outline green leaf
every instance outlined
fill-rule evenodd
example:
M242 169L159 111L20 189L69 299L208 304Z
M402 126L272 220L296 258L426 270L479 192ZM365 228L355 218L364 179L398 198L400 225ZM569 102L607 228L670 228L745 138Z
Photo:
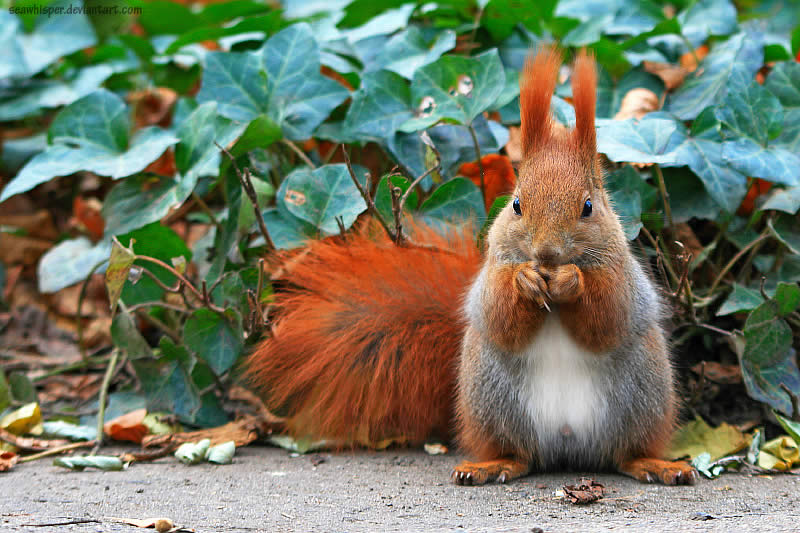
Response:
M230 369L240 355L243 345L241 327L236 321L207 309L200 308L194 311L187 321L184 327L184 341L187 347L197 353L199 357L206 361L214 372L218 375L222 375Z
M412 26L391 37L376 56L373 61L365 66L365 71L369 72L383 69L394 72L407 79L412 79L416 70L435 61L447 51L452 49L456 43L456 35L453 30L438 31L433 39L426 39L419 27Z
M581 23L570 31L563 37L562 42L563 46L579 47L594 43L600 39L606 29L614 19L613 14L605 14L605 15L593 17Z
M452 230L453 226L477 219L481 222L486 216L483 199L480 189L469 180L458 176L440 186L423 202L416 214L429 226L444 231Z
M80 170L85 170L114 178L120 178L139 172L179 140L170 133L157 127L150 127L139 130L131 139L127 138L130 124L126 105L117 95L105 90L98 90L68 106L54 120L48 132L52 145L29 161L16 177L4 188L0 200L28 190L55 177L70 175Z
M352 101L344 121L344 127L348 134L358 139L379 141L391 137L400 126L412 117L410 89L406 81L399 75L388 71L383 70L364 74L361 87L352 95Z
M765 88L779 100L784 110L783 125L780 136L775 140L775 144L795 153L800 152L800 63L792 61L778 63L766 79Z
M17 403L33 403L38 402L38 397L35 386L25 372L13 372L9 374L8 379L11 395Z
M677 15L677 19L682 27L682 33L693 47L697 47L704 43L709 36L716 35L729 35L737 29L737 15L735 6L728 0L700 0L690 4L688 8Z
M3 46L4 53L0 63L0 78L15 76L33 76L60 58L98 43L91 24L85 15L76 13L57 15L42 13L36 18L34 30L30 33L24 32L18 18L8 13L6 9L0 16L0 42ZM55 10L60 9L65 11L74 4L70 0L57 0L47 6Z
M451 120L464 125L470 124L476 116L491 107L503 91L505 78L505 74L496 48L474 57L445 56L436 61L417 70L412 81L412 104L418 116L407 121L401 126L401 130L411 132L426 128L441 120Z
M784 417L777 413L774 413L778 421L784 429L792 438L796 443L800 441L800 422L796 422Z
M479 249L484 249L484 243L489 230L495 219L505 207L511 199L511 195L503 195L495 198L490 208L485 221L478 236L478 245Z
M680 164L677 159L675 151L685 138L685 134L679 124L674 120L666 118L652 118L646 116L641 120L629 119L624 121L614 120L603 121L598 125L597 146L598 152L606 154L611 161L638 163L655 163L665 166L676 166Z
M542 22L551 18L558 2L554 0L490 0L486 6L480 22L489 32L494 40L506 39L518 25L541 34Z
M206 460L211 463L218 464L228 464L232 463L233 458L235 451L235 445L234 441L229 441L209 448L206 454Z
M345 164L324 165L312 171L306 168L297 168L284 179L278 192L278 201L293 215L313 225L325 234L330 235L340 233L336 218L341 217L345 228L349 228L360 213L366 210L366 205L351 178ZM366 169L355 164L353 168L357 178L362 184L366 182Z
M83 425L78 425L60 420L45 422L42 425L42 436L46 438L56 439L57 438L62 439L66 438L75 441L85 441L94 440L97 436L96 426L94 427Z
M613 204L627 238L631 240L635 239L643 226L642 219L643 204L652 203L656 193L653 187L649 186L632 166L627 165L622 168L611 173L606 178L606 188L610 193Z
M788 315L800 307L800 287L795 283L786 283L780 282L777 287L775 294L774 299L778 306L778 313L782 316Z
M180 205L190 196L193 187L188 187L187 180L159 176L152 174L138 174L125 179L113 187L106 197L101 211L106 222L105 232L106 236L121 235L158 221L167 215L171 209Z
M779 147L765 147L748 138L742 138L731 141L723 142L723 160L734 169L748 176L762 178L774 182L790 186L800 185L800 179L796 171L800 166L800 156Z
M10 404L13 399L9 385L4 372L0 368L0 412L3 412Z
M687 78L683 85L669 97L665 109L673 113L683 120L693 119L705 108L715 103L719 97L725 93L725 88L734 68L741 68L752 77L762 65L763 57L763 43L753 35L741 33L715 45L712 51L701 63L697 70Z
M189 465L198 464L205 460L207 452L209 451L210 443L210 439L205 438L196 443L186 442L180 445L174 453L174 456L183 463Z
M142 390L146 398L148 411L162 410L176 414L182 422L194 423L202 404L197 388L194 384L188 371L183 364L176 360L160 360L141 359L131 362L142 385Z
M38 113L42 110L68 105L98 89L114 72L110 66L105 64L91 66L65 74L63 78L42 80L36 79L31 80L19 87L9 90L7 94L0 98L0 121L7 121L18 120Z
M234 157L238 157L247 153L257 148L266 148L281 139L282 135L281 128L265 115L260 115L248 124L246 128L230 151ZM227 145L218 141L221 146L225 147Z
M117 237L123 246L129 246L131 239L135 239L135 249L138 255L153 257L169 264L174 257L183 256L187 263L191 260L192 254L182 239L171 229L156 222ZM162 297L164 291L152 280L144 275L136 284L125 284L121 298L128 306L143 302L158 300ZM170 286L175 283L175 277L165 269L152 263L138 260L134 263L140 267L145 267L157 277L165 285Z
M781 388L782 383L796 394L800 392L800 372L795 361L795 353L792 347L792 332L788 325L778 314L778 307L774 301L767 301L755 309L747 319L744 330L745 348L739 359L745 384L749 395L759 401L766 403L782 413L791 413L791 403L789 397Z
M391 193L388 185L389 177L385 176L380 181L376 189L374 200L377 210L383 217L386 222L391 224L393 220ZM401 197L408 189L410 182L402 176L391 176L391 182L393 187L398 187L402 190ZM416 210L419 200L417 192L413 191L409 196L404 207L408 210Z
M120 313L114 316L111 327L111 336L114 346L125 351L128 358L133 360L145 357L153 357L153 353L147 342L141 334L132 316L123 308Z
M46 252L40 260L37 269L38 288L40 292L45 294L55 292L85 279L96 264L108 258L111 250L111 244L109 240L103 240L95 245L85 237L80 237L63 241ZM99 268L96 272L104 272L104 268Z
M796 186L785 189L773 188L768 194L765 201L760 207L761 210L776 210L785 212L791 214L795 214L800 208L800 186Z
M800 224L795 217L791 217L783 215L778 218L776 223L772 220L768 220L768 225L773 235L794 254L800 254Z
M272 36L258 52L232 53L215 52L207 54L202 86L197 98L199 102L214 101L220 102L219 114L234 120L249 121L264 113L281 127L286 137L295 140L304 140L310 137L313 131L332 111L348 97L349 93L342 85L320 74L320 54L319 47L308 24L300 23L291 26Z
M302 246L317 235L316 227L287 213L288 216L284 216L277 208L270 208L262 212L269 235L277 249L292 249Z
M716 316L722 316L745 311L750 311L761 305L764 301L759 291L734 283L732 291L717 312Z
M119 471L124 469L125 467L120 458L115 456L104 456L96 455L94 456L83 456L61 457L54 460L52 465L62 467L77 471L82 471L87 468L96 468L105 471Z
M734 68L728 80L726 96L715 110L715 116L723 125L726 131L734 136L747 137L759 144L766 145L768 141L778 136L781 132L783 120L783 108L777 97L753 79L749 72L742 68Z

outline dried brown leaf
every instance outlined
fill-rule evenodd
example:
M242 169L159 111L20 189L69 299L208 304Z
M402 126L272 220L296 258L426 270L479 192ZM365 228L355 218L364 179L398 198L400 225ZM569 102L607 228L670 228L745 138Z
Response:
M631 118L641 119L645 114L658 110L660 103L657 95L648 89L642 88L634 88L627 92L623 98L619 112L614 117L615 120L625 120Z
M565 496L574 504L583 505L591 503L602 498L604 494L604 485L592 479L581 479L578 485L565 485L563 489Z

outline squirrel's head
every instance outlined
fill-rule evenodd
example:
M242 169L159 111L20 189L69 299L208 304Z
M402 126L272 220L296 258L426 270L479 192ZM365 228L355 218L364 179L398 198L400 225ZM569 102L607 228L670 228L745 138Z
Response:
M520 81L521 131L523 157L516 186L509 203L498 217L489 240L496 240L498 253L507 254L513 249L519 256L545 264L556 265L572 262L585 263L598 262L607 251L604 243L621 235L621 230L604 191L602 168L596 153L595 110L596 71L594 58L583 50L577 55L572 76L572 89L576 120L575 129L569 130L554 123L550 110L550 102L555 88L561 60L560 54L555 48L543 47L528 61Z

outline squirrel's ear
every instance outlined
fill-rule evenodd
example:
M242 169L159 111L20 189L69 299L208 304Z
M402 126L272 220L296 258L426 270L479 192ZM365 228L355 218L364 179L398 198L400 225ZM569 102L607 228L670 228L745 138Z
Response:
M555 47L547 46L541 46L533 57L527 60L520 83L521 136L523 157L527 158L547 143L552 135L552 129L550 107L551 98L556 86L558 71L561 64L561 54Z
M575 61L572 78L572 85L573 101L576 117L576 126L573 132L573 139L577 147L589 160L593 161L596 154L596 143L595 120L597 74L594 57L584 49L579 52Z

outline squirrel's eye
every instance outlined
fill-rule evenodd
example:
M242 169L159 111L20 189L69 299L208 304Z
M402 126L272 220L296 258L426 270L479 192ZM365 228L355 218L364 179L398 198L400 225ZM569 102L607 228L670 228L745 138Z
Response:
M516 215L521 216L521 208L519 198L515 197L512 203L512 206L514 211Z
M587 199L584 204L581 216L585 218L586 217L590 216L592 212L592 203L590 199Z

